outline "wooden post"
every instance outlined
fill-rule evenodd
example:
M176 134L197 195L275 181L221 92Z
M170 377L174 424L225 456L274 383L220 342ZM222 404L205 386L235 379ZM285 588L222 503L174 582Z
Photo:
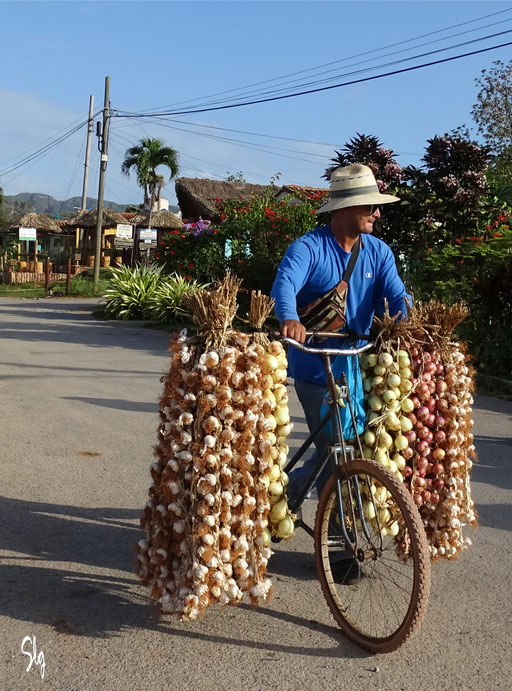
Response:
M67 266L66 287L66 295L70 295L71 272L71 258L69 257L67 261Z
M45 267L45 291L48 291L49 287L50 279L50 273L49 266L50 262L49 261L49 257L46 258Z

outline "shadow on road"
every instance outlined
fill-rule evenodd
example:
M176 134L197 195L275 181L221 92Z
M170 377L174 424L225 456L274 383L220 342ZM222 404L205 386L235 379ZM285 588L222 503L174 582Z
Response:
M97 307L97 302L78 302L67 300L62 302L42 300L22 301L18 300L10 302L0 300L0 319L2 339L20 339L42 343L48 342L77 344L97 348L121 347L157 353L165 353L168 349L172 333L158 329L148 329L141 325L128 322L118 322L102 321L93 317L93 312Z
M158 406L157 402L152 403L131 401L124 399L113 399L93 398L74 396L67 396L62 399L73 401L78 401L102 407L117 409L125 411L130 411L154 414L158 412Z
M133 509L109 508L84 508L73 506L32 502L2 497L0 501L0 549L14 552L34 560L64 562L133 572L133 545L142 535L137 524L140 511Z

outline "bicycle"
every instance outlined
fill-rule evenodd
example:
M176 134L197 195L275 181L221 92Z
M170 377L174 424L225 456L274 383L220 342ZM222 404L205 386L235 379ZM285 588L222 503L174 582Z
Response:
M426 536L418 510L400 479L380 463L364 458L355 418L351 394L344 374L340 384L334 379L330 357L340 355L357 356L372 347L372 342L358 348L342 349L302 345L290 338L283 338L284 342L304 352L322 355L326 369L328 408L321 421L284 467L286 474L292 470L326 427L331 422L329 441L321 451L316 465L294 501L289 504L292 512L296 515L328 462L331 466L331 476L320 494L313 531L299 516L296 523L313 537L317 571L323 593L334 618L344 633L362 647L374 653L391 652L401 646L418 628L425 613L430 588L430 559ZM354 440L358 455L354 455L354 445L345 441L339 408L340 404L348 407L355 435ZM340 556L348 556L351 567L336 578L336 564ZM307 336L325 338L341 334L308 332ZM347 574L356 571L355 579L347 579Z

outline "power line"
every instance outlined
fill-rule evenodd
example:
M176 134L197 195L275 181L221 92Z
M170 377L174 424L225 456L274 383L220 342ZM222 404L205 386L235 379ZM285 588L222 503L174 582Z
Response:
M321 79L315 78L325 73L337 70L329 70L314 75L314 79L293 86L285 87L285 84L301 81L297 79L288 82L284 82L274 89L258 90L249 91L227 99L221 100L206 101L201 103L199 107L205 107L233 102L240 98L259 97L289 93L298 88L303 88L309 86L314 86L331 82L337 79L350 77L397 65L455 49L507 34L512 32L512 30L507 30L485 36L476 38L434 50L425 52L372 66L345 72ZM348 65L347 67L356 67L367 62L393 55L404 50L388 53L378 58L372 58ZM423 45L428 45L440 41L438 40L415 46L417 48ZM463 32L441 40L445 40L468 32ZM498 24L510 21L511 20L504 20Z
M0 175L7 175L33 161L35 161L44 156L64 141L77 132L88 123L89 119L88 117L87 119L71 129L59 137L56 138L49 143L33 153L20 160L15 164L8 168L0 171Z
M408 39L375 49L326 63L310 68L293 72L288 74L254 83L248 85L211 94L209 96L178 102L169 106L162 106L160 109L173 107L189 103L193 103L201 100L239 91L244 91L249 88L266 84L300 74L303 74L336 64L339 64L348 60L377 53L381 51L408 43L464 26L492 17L497 16L512 11L512 7L507 9L488 14L480 17L430 32ZM145 111L141 111L141 113L147 112L152 109L146 109Z
M134 114L130 113L122 114L117 112L113 114L113 117L127 118L142 118L169 115L178 115L207 112L222 110L291 98L334 89L375 80L437 65L487 52L512 45L512 41L501 44L437 60L406 68L336 84L279 96L271 97L238 103L192 110L176 111L167 113L147 114Z

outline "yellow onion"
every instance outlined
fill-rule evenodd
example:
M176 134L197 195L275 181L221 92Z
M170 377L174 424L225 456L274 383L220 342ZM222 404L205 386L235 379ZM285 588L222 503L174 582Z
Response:
M288 539L291 538L294 532L294 525L293 521L290 516L287 516L281 520L279 524L277 532L278 536L284 539Z

